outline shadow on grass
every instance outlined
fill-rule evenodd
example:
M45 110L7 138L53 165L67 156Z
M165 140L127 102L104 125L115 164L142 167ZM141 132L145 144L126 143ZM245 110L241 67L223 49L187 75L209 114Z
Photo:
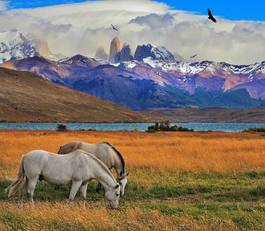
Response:
M132 201L150 199L158 199L175 198L180 196L193 195L200 193L210 193L214 191L218 190L218 187L206 186L201 185L187 186L156 186L146 189L142 186L134 183L129 183L126 189L126 192L124 198L126 200ZM35 200L42 201L52 201L63 200L68 198L69 193L70 185L61 185L57 186L44 182L38 182L34 195ZM102 199L104 192L98 193L97 194L95 190L96 186L95 182L91 182L88 187L87 196L90 201ZM11 182L5 181L0 181L0 200L7 200L7 196L4 190Z
M209 199L214 200L220 202L226 202L224 201L231 202L243 202L241 201L250 202L256 202L265 199L265 185L260 185L254 188L244 188L230 191L226 192L219 192L214 194L210 194L205 197L205 199Z
M125 195L122 199L126 201L149 200L154 199L181 198L189 197L201 200L211 200L219 202L231 201L235 202L248 201L257 201L265 198L265 186L262 179L265 178L265 173L259 173L255 172L243 173L236 176L232 175L211 174L213 173L205 174L201 173L197 174L184 172L178 174L172 183L165 182L161 182L161 184L155 184L148 187L132 181L129 181L127 186ZM34 196L36 201L58 201L67 199L69 195L70 185L62 185L56 186L43 181L37 183L37 185ZM88 200L93 201L103 200L104 193L95 193L96 183L97 182L93 181L89 183L87 194ZM7 200L7 196L3 190L12 182L4 181L0 181L0 200Z
M42 181L38 183L34 193L34 199L37 201L61 201L67 199L69 195L70 189L70 184L62 185L56 185L47 183L47 182ZM101 194L95 192L96 184L95 182L90 182L89 185L87 192L87 196L89 200L97 200L101 198L103 193L99 193ZM7 195L5 192L5 188L9 186L12 183L8 181L0 181L0 201L3 200L8 200Z
M126 189L125 199L130 200L154 199L159 199L176 198L182 196L187 196L206 193L210 193L218 190L220 188L217 186L197 185L193 185L161 186L154 186L148 189L146 189L142 186L132 183L130 183Z

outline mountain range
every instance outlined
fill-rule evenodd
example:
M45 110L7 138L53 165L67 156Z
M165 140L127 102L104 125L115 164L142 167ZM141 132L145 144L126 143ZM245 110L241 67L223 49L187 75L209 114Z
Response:
M206 107L245 108L256 108L265 106L265 62L258 63L250 65L233 65L222 62L221 63L209 61L190 61L180 60L164 47L158 47L151 44L139 45L133 55L128 44L122 46L118 38L116 38L112 41L111 48L110 60L106 60L98 59L77 55L57 61L53 61L43 57L37 56L20 59L11 59L0 66L20 71L29 71L42 78L71 88L89 94L108 100L133 110L143 110L161 108L193 107L197 108Z

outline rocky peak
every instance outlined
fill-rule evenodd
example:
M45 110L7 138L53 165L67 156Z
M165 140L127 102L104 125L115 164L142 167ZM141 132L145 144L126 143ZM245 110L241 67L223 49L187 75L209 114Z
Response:
M2 63L10 60L14 60L23 59L25 58L37 56L38 54L36 47L32 40L26 37L21 33L17 31L9 31L5 32L1 32L0 35L0 63Z
M93 67L97 66L97 61L95 59L86 57L87 56L80 55L77 55L73 56L73 57L61 60L59 63L72 65L82 67Z
M159 47L149 44L146 45L138 46L135 53L135 57L134 58L138 61L142 61L146 58L150 58L154 60L166 62L171 63L176 62L174 55L170 52L164 47Z
M130 46L127 44L125 44L120 52L117 54L116 59L117 62L123 62L132 61L134 59L132 54Z
M97 59L104 60L108 60L108 55L104 49L103 47L99 47L96 52L95 57Z
M121 51L122 47L122 43L121 40L117 37L115 37L111 42L110 48L109 61L112 63L117 63L117 54Z

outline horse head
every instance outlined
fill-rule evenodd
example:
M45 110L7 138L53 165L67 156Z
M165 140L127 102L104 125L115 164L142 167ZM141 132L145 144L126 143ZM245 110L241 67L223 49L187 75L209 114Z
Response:
M117 209L119 205L120 191L120 185L118 184L113 187L112 187L105 191L105 197L109 203L110 207L113 209Z
M120 186L120 190L121 196L123 196L125 192L125 188L127 184L128 180L127 179L128 173L124 172L126 173L119 174L121 175L117 178L118 183L119 181Z

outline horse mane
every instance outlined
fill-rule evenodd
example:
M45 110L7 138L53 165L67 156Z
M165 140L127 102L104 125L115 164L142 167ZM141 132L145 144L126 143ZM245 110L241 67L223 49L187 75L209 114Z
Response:
M84 151L80 149L76 150L79 151L85 154L94 160L108 173L114 181L116 184L116 180L113 176L111 172L105 165L102 161L97 158L92 154L91 154L88 152Z
M125 163L124 159L122 155L113 145L108 142L103 142L103 143L108 145L108 146L112 148L112 149L118 156L119 157L122 164L122 174L126 173L125 172Z

